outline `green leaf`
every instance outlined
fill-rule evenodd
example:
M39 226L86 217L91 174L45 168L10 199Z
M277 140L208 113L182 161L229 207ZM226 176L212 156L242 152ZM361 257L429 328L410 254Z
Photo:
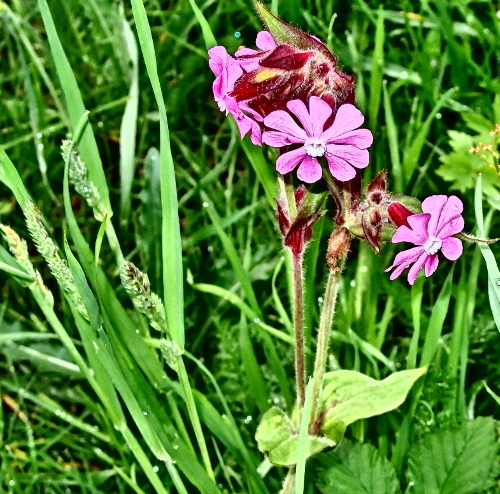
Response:
M334 451L318 456L317 461L318 466L316 471L317 477L316 486L322 494L400 494L401 492L395 469L387 458L383 457L373 445L354 443L345 439Z
M268 452L279 446L283 442L291 436L296 431L293 424L285 412L277 407L271 407L263 416L257 429L255 437L260 451L264 453Z
M339 370L325 374L323 395L321 399L321 408L324 419L320 431L327 437L338 443L342 438L348 425L360 419L382 414L396 408L402 404L411 388L417 379L426 372L426 368L420 368L395 373L380 382L376 380L357 372L348 370Z
M483 133L473 136L465 133L452 130L448 131L449 139L449 144L453 151L439 158L442 164L436 172L440 176L445 180L452 183L451 187L460 191L464 192L475 187L479 173L483 178L483 183L484 193L488 196L494 199L498 197L498 190L500 187L500 177L495 168L480 158L478 154L469 152L471 148L477 145L478 141L487 144L493 144L493 138L489 135L489 131L494 127L490 123L491 127Z
M291 466L295 465L298 453L299 439L298 429L284 412L277 407L273 407L264 414L256 432L256 440L260 451L268 455L269 461L275 465L284 466ZM324 437L308 436L306 440L306 450L305 457L308 458L328 447L335 446L334 442Z
M410 450L407 476L413 487L413 494L476 494L482 492L493 485L494 479L499 472L497 455L498 449L495 438L494 420L490 417L479 417L471 421L465 422L456 428L441 430L435 433L425 436L422 442L416 445Z

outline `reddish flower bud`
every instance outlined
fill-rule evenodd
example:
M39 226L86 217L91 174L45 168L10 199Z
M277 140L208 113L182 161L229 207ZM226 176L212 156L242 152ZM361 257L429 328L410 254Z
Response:
M265 50L258 51L243 48L234 55L245 72L235 84L231 95L237 102L251 109L263 118L274 110L285 109L288 101L299 99L306 103L311 96L318 96L329 104L334 113L343 103L354 103L354 77L339 71L336 58L318 38L307 34L280 20L261 4L257 3L257 9L270 34L272 41L263 35L257 41ZM276 46L271 46L273 40Z
M300 255L304 250L313 233L312 226L325 212L325 207L326 193L318 194L311 193L301 184L294 192L294 196L296 213L294 217L291 217L286 195L280 194L277 200L277 216L280 230L283 236L284 245L290 249L294 255Z
M382 203L388 194L387 189L387 171L383 170L377 174L377 175L368 186L366 192L366 196L369 202L375 205L378 205Z
M409 227L408 223L407 218L415 213L399 202L393 202L387 206L387 211L390 219L395 226L399 227L403 225Z

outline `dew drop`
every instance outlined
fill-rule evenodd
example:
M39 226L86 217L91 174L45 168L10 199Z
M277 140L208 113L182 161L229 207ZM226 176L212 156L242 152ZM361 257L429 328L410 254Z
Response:
M442 119L442 115L441 113L437 113L435 118L439 120Z
M356 281L355 280L351 280L350 282L350 286L353 287L357 286L356 285Z
M241 33L238 31L234 33L234 37L236 38L240 38L241 37Z
M321 304L322 304L324 300L323 301L323 297L318 297L318 303Z
M254 318L254 322L256 323L260 323L260 318Z
M41 132L38 132L36 135L36 137L39 139L43 137L41 136L43 136Z
M15 481L11 479L12 480L9 480L8 484L10 485L8 486L13 486L17 483Z
M156 465L154 467L153 465L153 470L156 474L159 470L159 467Z
M143 415L146 416L148 415L148 412L144 411L143 410Z
M173 446L174 450L177 450L179 447L180 446L176 444L174 445Z
M496 279L498 280L496 282L499 287L500 285L500 279Z
M222 489L223 488L223 484L220 484L219 482L218 487L220 489Z
M42 151L44 147L45 146L41 143L40 142L37 146L38 151Z
M250 416L248 416L244 419L244 423L247 424L249 424L252 420L253 419L252 416L248 415Z
M205 208L209 207L209 203L205 201L206 202L202 202L204 203L202 204L204 208Z

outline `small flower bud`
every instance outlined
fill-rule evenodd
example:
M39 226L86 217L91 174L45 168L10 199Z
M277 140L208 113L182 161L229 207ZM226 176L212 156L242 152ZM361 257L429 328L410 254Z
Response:
M404 225L409 227L408 223L407 218L415 213L399 202L393 202L388 206L387 210L390 220L398 227Z
M377 175L368 186L366 191L366 195L369 202L373 204L378 205L382 203L388 194L387 189L387 171L383 170L377 174Z
M329 239L326 258L327 264L332 271L339 271L338 263L342 258L346 256L349 250L352 237L348 229L344 227L340 227L333 231Z

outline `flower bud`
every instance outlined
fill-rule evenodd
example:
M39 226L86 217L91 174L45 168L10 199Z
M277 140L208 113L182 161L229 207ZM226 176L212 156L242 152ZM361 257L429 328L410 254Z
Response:
M296 213L292 218L288 204L286 194L280 194L277 200L277 216L280 230L283 236L285 246L289 248L295 256L302 254L313 233L312 226L325 212L324 206L327 195L326 193L316 194L306 191L308 190L302 185L295 190L294 195Z
M349 250L352 237L348 229L344 227L340 227L333 231L329 239L326 258L327 264L332 271L339 271L338 263L342 258L346 256Z
M263 37L257 42L265 49L260 51L245 49L239 50L236 54L236 59L245 72L235 83L231 96L263 118L274 110L285 109L287 102L296 99L307 102L310 96L318 96L329 104L334 112L344 103L354 103L354 77L338 71L337 59L320 40L280 20L261 4L257 3L257 9L268 30L274 44L267 38L263 43Z

